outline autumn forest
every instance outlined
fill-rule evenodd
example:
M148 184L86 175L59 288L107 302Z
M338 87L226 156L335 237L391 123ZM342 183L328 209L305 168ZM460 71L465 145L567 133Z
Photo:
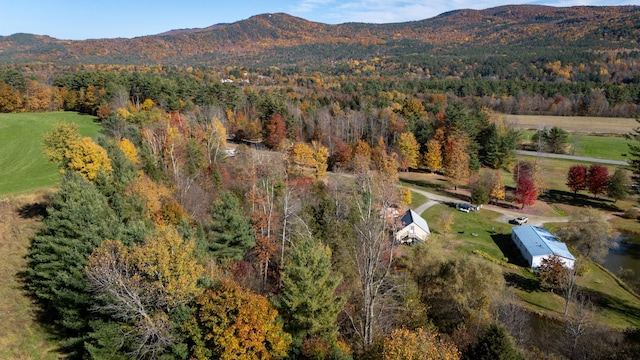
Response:
M530 206L542 192L543 174L536 163L519 160L514 153L524 133L505 121L502 114L610 117L640 117L640 7L587 7L565 8L515 6L476 11L451 12L422 22L381 25L361 24L323 25L281 14L262 15L237 23L131 39L106 39L71 42L23 33L0 38L0 113L77 111L101 124L98 138L83 137L73 124L57 123L43 140L44 155L60 169L60 184L48 194L39 226L28 250L24 281L41 321L65 357L81 359L491 359L498 355L504 359L632 359L639 349L639 327L624 330L601 327L577 334L565 331L556 339L518 336L524 326L535 327L527 309L515 302L507 266L474 254L463 256L428 242L407 246L393 241L399 220L389 213L404 213L412 203L412 190L398 183L401 172L438 173L450 189L467 188L474 203L509 202L515 209ZM593 172L592 180L605 168L572 168L571 176ZM560 129L540 134L550 147ZM503 171L512 174L514 187L506 186ZM556 328L565 326L556 319L547 319Z

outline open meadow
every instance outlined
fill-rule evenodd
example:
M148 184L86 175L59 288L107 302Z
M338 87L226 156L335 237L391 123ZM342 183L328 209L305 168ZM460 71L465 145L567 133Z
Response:
M532 115L520 115L502 114L503 122L516 128L526 130L538 130L555 126L559 127L570 133L580 134L603 135L622 135L627 134L640 125L634 118L585 117L571 116L554 116Z
M71 112L49 112L47 113L0 113L0 168L2 172L0 179L0 196L32 192L37 189L55 186L59 180L59 175L55 164L48 163L43 153L42 146L42 140L55 124L62 122L76 123L82 135L92 137L96 136L100 129L100 125L94 117Z

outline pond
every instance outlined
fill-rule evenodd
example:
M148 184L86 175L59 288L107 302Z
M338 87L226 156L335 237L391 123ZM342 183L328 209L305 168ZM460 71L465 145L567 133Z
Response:
M632 269L637 276L640 276L640 236L636 234L632 234L624 233L619 236L617 241L619 246L615 249L611 249L604 262L604 267L616 274L618 274L621 267L625 269Z

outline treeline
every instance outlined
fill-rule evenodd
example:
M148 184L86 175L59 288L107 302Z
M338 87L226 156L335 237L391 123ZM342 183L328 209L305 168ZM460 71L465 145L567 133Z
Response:
M604 62L580 63L541 60L534 65L522 66L524 73L518 73L519 66L514 67L499 56L492 56L480 63L468 62L462 58L459 63L417 61L397 63L391 59L345 60L319 67L320 71L297 68L249 68L232 66L224 68L188 67L86 65L66 68L40 64L17 66L0 70L0 112L72 110L95 114L113 98L116 92L122 92L124 100L130 95L135 104L150 99L167 111L191 109L195 106L223 100L226 108L236 110L250 99L249 94L262 92L279 93L295 106L309 105L311 110L335 103L344 110L367 110L391 107L407 98L419 99L427 109L432 96L446 96L449 102L461 101L471 108L485 107L501 113L571 116L608 116L637 117L640 98L640 84L637 78L638 58L629 52L605 57ZM501 60L488 66L493 71L508 68L508 73L494 73L480 70L491 58ZM235 83L220 84L222 79L231 80Z

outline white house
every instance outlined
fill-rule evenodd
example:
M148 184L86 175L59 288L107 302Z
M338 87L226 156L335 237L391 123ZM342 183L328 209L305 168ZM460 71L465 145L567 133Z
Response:
M400 243L412 243L416 241L425 241L430 232L427 221L414 211L409 208L404 214L400 220L400 225L395 236L395 240Z
M546 229L539 227L528 225L513 227L512 232L512 240L520 251L522 255L532 268L536 269L541 265L542 259L550 257L552 255L557 255L561 260L565 267L572 269L575 262L575 257L569 251L566 245L558 240L553 234Z

